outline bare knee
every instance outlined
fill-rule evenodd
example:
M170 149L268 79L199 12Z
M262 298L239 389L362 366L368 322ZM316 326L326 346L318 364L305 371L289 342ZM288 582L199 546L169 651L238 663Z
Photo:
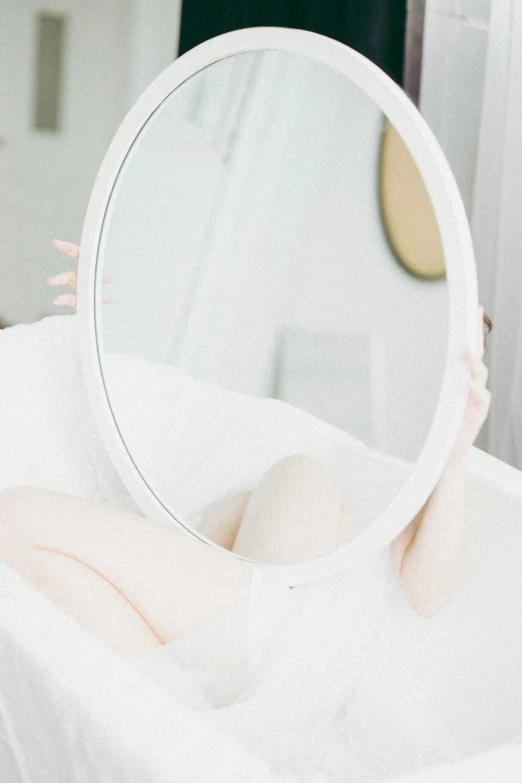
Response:
M304 454L294 454L280 460L268 471L267 476L280 482L293 485L307 493L312 492L326 493L342 503L343 497L326 467L316 459Z
M317 460L307 455L301 454L294 454L283 458L274 464L271 470L276 470L279 472L284 472L290 474L295 474L300 476L311 473L315 474L319 472L326 473L326 468Z
M344 499L325 466L311 457L301 454L294 454L280 460L269 469L254 492L245 513L234 548L237 553L256 559L283 564L306 561L327 554L337 548Z

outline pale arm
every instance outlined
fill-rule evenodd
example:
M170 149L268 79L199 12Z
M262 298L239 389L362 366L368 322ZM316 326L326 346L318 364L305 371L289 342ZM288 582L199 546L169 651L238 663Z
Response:
M454 454L450 459L442 476L431 496L414 520L392 544L391 555L394 573L410 605L419 616L426 618L434 616L445 606L451 597L465 569L471 521L467 512L468 475L466 466L467 456Z
M464 571L472 528L469 500L469 480L467 465L470 449L489 411L491 396L485 385L487 380L487 370L482 362L483 350L468 356L471 374L468 403L463 422L456 444L440 480L428 500L419 513L403 532L393 542L391 548L392 569L410 605L419 616L426 618L434 616L445 606L451 597ZM482 336L482 326L483 310L480 314L480 328Z

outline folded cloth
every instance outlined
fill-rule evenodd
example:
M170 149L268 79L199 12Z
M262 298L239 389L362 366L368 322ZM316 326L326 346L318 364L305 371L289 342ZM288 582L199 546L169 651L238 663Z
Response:
M136 660L147 674L173 693L180 702L199 711L230 705L245 688L249 678L248 663L248 605L242 605L202 628L154 650Z

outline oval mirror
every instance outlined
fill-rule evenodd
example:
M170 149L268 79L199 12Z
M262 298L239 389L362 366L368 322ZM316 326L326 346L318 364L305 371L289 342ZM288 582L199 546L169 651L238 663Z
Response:
M156 79L127 116L108 151L92 194L82 240L80 317L84 319L84 364L96 416L108 449L130 493L147 516L166 524L177 524L216 546L211 520L230 498L244 497L279 461L302 454L324 466L344 496L346 517L337 538L324 538L318 523L311 549L298 545L278 560L238 550L240 557L275 562L292 582L307 581L341 568L370 548L388 542L415 516L433 488L449 455L465 405L467 374L461 354L472 335L477 296L471 241L460 197L441 150L412 103L382 71L356 52L327 38L303 31L256 27L218 37L188 52ZM446 277L431 281L414 276L398 263L384 222L381 198L383 133L391 126L409 153L408 162L416 167L415 188L422 181L444 256ZM409 232L421 242L427 204L420 213L411 211ZM102 282L108 276L114 278L109 291Z

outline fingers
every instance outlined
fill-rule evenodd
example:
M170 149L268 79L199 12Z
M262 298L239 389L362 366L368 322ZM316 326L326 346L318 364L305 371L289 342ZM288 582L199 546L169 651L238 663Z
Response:
M70 306L76 308L77 304L77 298L75 294L63 294L58 296L53 299L53 305L65 305Z
M77 272L70 270L49 278L47 281L49 285L70 285L76 289L77 287ZM78 261L80 252L80 247L72 243L60 240L54 239L53 246L59 250L73 257ZM54 305L66 305L76 307L76 296L73 294L65 294L57 296L53 301Z
M467 406L460 432L458 438L458 449L466 449L472 445L488 415L491 404L491 394L486 385L488 378L488 370L483 361L485 347L484 342L484 326L483 321L484 309L480 306L477 313L478 329L476 342L471 349L464 350L465 358L470 371Z
M48 278L47 282L51 285L70 285L75 288L77 287L77 274L74 270L69 270L69 271L61 273L53 277Z
M470 352L466 350L465 355L471 374L471 380L485 386L488 378L489 372L487 368L480 357L475 355L470 354Z
M491 405L491 392L486 388L486 384L488 377L488 370L479 356L471 354L467 351L465 351L470 373L468 401L465 420L468 428L471 427L471 431L472 439L474 439L487 416Z
M80 251L80 247L72 243L65 241L54 239L53 242L53 246L57 249L73 257L77 260L79 259Z
M53 304L59 306L65 305L77 308L77 299L76 295L72 294L63 294L58 296L53 299ZM115 297L102 297L100 301L104 304L111 304L115 302Z
M76 289L77 285L77 272L71 270L61 273L48 279L47 281L49 285L70 285ZM76 308L77 304L77 298L75 294L63 294L53 298L53 304L59 306L65 305Z
M479 379L483 377L484 384L487 379L487 369L482 362L485 352L485 341L484 318L484 307L479 306L477 313L477 339L476 346L473 350L465 349L465 357L470 367L472 374L478 374Z
M48 278L47 282L50 285L70 285L77 289L77 274L74 270L69 270L69 271L61 273L55 276ZM111 276L107 276L103 278L103 284L109 284L113 283L115 278Z
M77 273L73 270L69 270L47 279L48 284L53 286L68 285L76 289L78 284ZM80 250L79 246L69 242L58 240L53 240L53 245L58 249L79 260ZM62 294L58 296L53 300L53 304L59 306L64 306L77 307L77 299L76 294ZM103 279L103 284L109 284L113 283L115 278L112 276L105 276ZM114 297L102 297L101 301L105 304L110 304L115 301Z
M481 424L488 413L491 402L491 394L489 390L480 383L471 380L470 384L468 406L468 414L474 417L480 414L479 422L477 423Z

